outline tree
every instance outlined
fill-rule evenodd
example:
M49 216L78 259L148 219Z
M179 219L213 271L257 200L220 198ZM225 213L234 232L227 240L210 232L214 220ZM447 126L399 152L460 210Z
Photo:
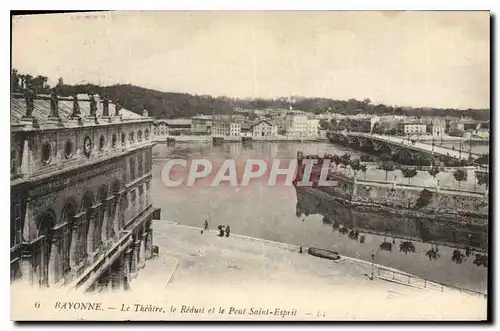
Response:
M341 162L341 158L337 155L336 154L332 156L332 160L335 164L337 168L338 166Z
M431 176L435 179L436 175L440 173L441 171L441 169L437 166L433 165L428 171Z
M486 188L487 189L488 189L489 181L489 173L487 172L477 172L476 170L475 175L477 180L477 184L481 185L485 184Z
M400 252L404 252L406 254L412 252L412 253L415 252L415 248L414 244L410 241L402 241L400 244Z
M415 204L415 209L418 209L426 207L432 200L433 194L434 193L426 189L423 189L420 193L420 195Z
M480 254L476 254L473 263L477 266L481 266L488 267L488 260L486 255Z
M346 153L344 154L340 157L340 163L344 165L345 166L347 166L350 162L351 158L350 154Z
M20 76L18 73L17 69L12 69L11 78L11 87L12 91L16 92L19 91L19 84Z
M385 236L384 238L384 242L379 245L381 246L379 246L381 250L388 251L392 251L392 243L388 242L385 241Z
M395 166L394 162L390 161L384 161L382 164L382 168L386 173L385 181L386 180L387 182L388 172L393 171L395 170Z
M426 252L426 256L430 259L428 260L437 260L440 256L440 254L435 250L433 249L435 248L432 248Z
M412 168L405 168L401 169L401 170L403 177L408 178L408 182L410 185L411 178L415 177L417 175L417 171L416 168L410 167Z
M373 159L370 155L364 154L362 155L361 155L359 159L360 159L361 162L369 162L373 161Z
M489 164L489 155L487 154L485 154L480 157L476 159L476 163L481 164Z
M364 178L366 181L366 175L367 169L366 165L362 164L364 165L361 165L359 170L361 170L364 174Z
M458 183L458 186L460 190L460 182L462 181L466 181L467 179L467 171L461 168L458 168L453 174L455 179Z
M356 159L349 162L350 167L353 169L354 173L354 177L356 176L356 172L360 170L361 170L361 164L359 160L360 159Z
M459 264L463 263L466 259L465 253L464 255L460 250L454 250L452 256L452 261L458 264Z

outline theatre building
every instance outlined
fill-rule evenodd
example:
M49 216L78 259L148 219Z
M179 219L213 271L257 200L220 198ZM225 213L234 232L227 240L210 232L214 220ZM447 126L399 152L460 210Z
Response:
M11 283L18 282L43 287L66 287L83 291L118 289L128 289L131 281L152 255L153 235L151 225L153 218L159 218L160 211L152 206L150 197L151 179L152 118L148 117L146 112L141 116L97 96L62 98L55 95L35 95L28 93L11 95Z

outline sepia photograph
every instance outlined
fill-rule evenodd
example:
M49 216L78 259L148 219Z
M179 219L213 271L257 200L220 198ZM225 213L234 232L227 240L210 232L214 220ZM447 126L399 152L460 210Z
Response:
M10 122L10 318L14 321L472 321L489 321L491 245L490 158L491 145L490 46L492 15L489 11L101 11L46 13L11 13Z

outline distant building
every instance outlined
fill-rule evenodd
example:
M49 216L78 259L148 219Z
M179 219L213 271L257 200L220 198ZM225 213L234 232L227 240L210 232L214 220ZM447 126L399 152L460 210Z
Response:
M190 119L161 119L159 120L155 120L153 124L153 131L156 136L178 135L185 134L190 134L191 130L192 120Z
M278 128L277 127L273 122L266 120L259 120L259 121L252 125L252 132L253 136L273 136L277 135Z
M252 130L252 125L249 123L242 123L241 126L241 136L244 137L251 137L253 135Z
M234 121L231 116L227 115L217 115L219 116L214 116L213 120L212 129L212 133L211 131L212 136L241 136L241 127L242 123Z
M395 135L398 133L401 122L402 124L402 119L392 116L388 117L380 117L378 121L374 123L372 129L372 133L377 134L391 135ZM403 130L401 130L402 134Z
M431 132L432 136L439 137L445 135L446 126L446 122L444 120L438 119L433 119L430 125L431 129Z
M476 130L480 129L481 125L481 122L479 121L474 120L470 119L461 119L459 120L451 121L449 124L449 135L454 136L464 136L466 132L472 133Z
M210 135L212 127L213 119L211 115L197 115L199 116L195 116L192 118L191 127L191 132L196 135Z
M423 135L427 133L427 124L420 121L412 121L410 122L406 122L400 123L399 128L400 133L404 134L405 135Z
M319 119L308 119L308 117L304 115L288 115L285 119L285 125L286 135L293 136L317 136L319 127Z

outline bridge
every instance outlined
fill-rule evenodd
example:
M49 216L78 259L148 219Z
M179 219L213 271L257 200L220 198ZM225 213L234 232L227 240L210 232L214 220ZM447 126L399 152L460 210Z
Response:
M467 151L460 151L445 147L425 143L401 137L373 134L358 132L329 132L328 137L331 142L342 142L361 147L369 147L376 151L378 151L392 155L398 154L403 157L408 157L412 158L417 154L423 155L432 159L448 159L465 160L480 158L483 155Z

